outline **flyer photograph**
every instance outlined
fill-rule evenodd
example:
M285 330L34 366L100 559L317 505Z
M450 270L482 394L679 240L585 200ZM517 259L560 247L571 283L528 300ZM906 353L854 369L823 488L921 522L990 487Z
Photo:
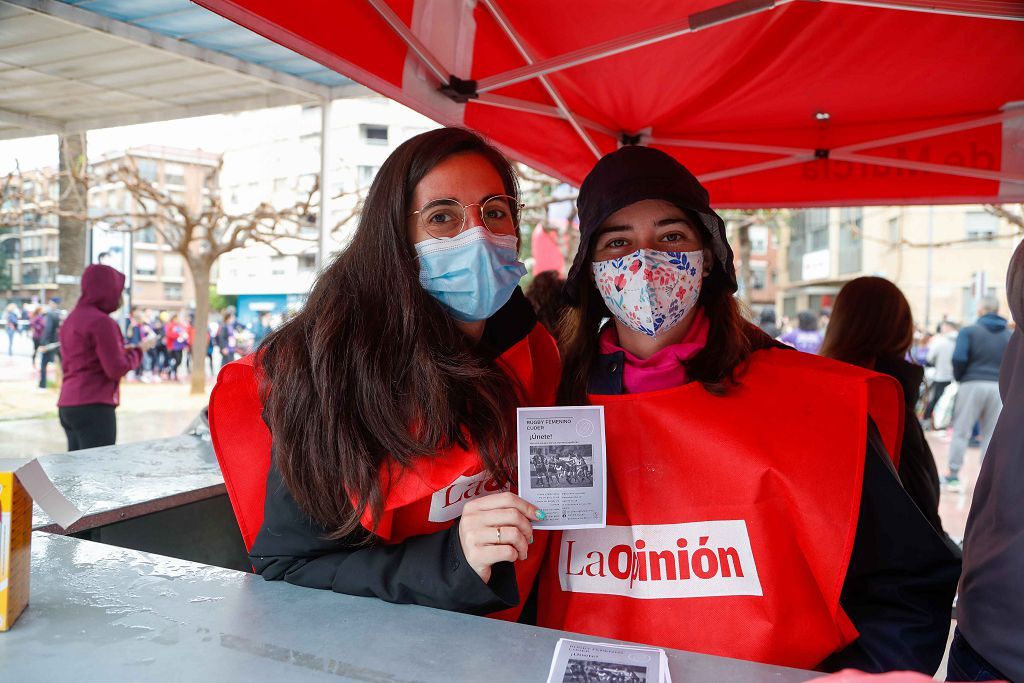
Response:
M666 653L660 649L560 639L556 646L547 683L587 683L601 681L612 681L620 683L671 683Z
M517 416L519 495L545 512L546 518L533 524L536 528L553 529L579 529L604 527L606 522L606 499L607 493L604 418L603 406L582 406L549 408L519 408Z

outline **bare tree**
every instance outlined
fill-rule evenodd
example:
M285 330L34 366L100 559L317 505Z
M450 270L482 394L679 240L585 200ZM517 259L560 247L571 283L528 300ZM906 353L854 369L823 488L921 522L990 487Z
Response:
M736 255L739 261L737 277L740 284L739 293L741 301L749 308L754 281L751 265L751 250L750 228L754 226L763 226L769 229L769 234L778 238L781 226L788 218L788 211L775 209L759 209L747 210L731 209L718 212L726 222L727 231L735 235Z
M1024 233L1024 203L1020 203L1015 206L1005 205L985 205L985 210L990 213L1002 219L1016 228L1016 234Z
M517 164L517 171L521 179L521 194L524 205L520 222L530 230L539 223L546 230L557 232L557 241L566 264L574 258L578 243L579 234L574 225L577 215L576 201L578 190L553 177L543 174L522 164ZM569 203L566 220L551 221L550 210L553 206Z
M195 288L194 337L193 353L198 353L200 361L192 365L191 394L205 393L206 378L205 365L201 360L209 342L209 296L213 264L225 253L252 244L264 244L280 254L286 253L281 244L312 243L318 240L317 222L319 182L315 182L294 204L280 209L265 201L249 211L226 211L216 183L220 165L211 170L206 182L207 192L200 207L191 207L142 176L132 156L128 154L121 162L101 171L94 168L78 171L92 177L76 179L87 186L109 183L123 187L130 196L131 208L126 210L102 209L84 217L77 211L72 217L104 222L113 229L129 232L152 228L173 251L181 255L189 270ZM351 209L332 227L335 234L347 223L358 215L362 205L362 192L357 191ZM54 206L44 211L62 216L71 214L67 210ZM7 222L11 217L0 215L0 220Z

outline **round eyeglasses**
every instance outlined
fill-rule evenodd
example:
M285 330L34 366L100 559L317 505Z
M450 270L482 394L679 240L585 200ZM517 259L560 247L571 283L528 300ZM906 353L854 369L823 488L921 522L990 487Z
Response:
M420 227L433 238L445 239L457 236L464 230L467 224L466 218L468 210L472 207L478 207L483 226L492 233L499 235L513 235L517 234L519 212L524 206L514 197L507 195L495 195L479 203L464 205L453 199L440 199L429 202L421 209L410 214L417 217Z

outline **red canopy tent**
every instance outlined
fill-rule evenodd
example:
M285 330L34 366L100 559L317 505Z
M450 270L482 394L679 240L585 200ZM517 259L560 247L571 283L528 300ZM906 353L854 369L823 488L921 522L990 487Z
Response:
M514 158L578 185L598 157L624 143L653 145L677 156L703 180L718 207L1003 202L1024 200L1024 2L1000 0L737 0L723 4L721 0L306 0L294 4L271 0L197 0L202 5L445 124L468 126L485 134Z

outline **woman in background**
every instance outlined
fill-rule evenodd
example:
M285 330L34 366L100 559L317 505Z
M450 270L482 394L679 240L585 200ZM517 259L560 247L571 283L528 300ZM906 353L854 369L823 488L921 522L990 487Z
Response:
M915 411L924 374L922 366L906 361L913 342L915 330L910 306L902 292L891 282L881 277L860 277L845 284L836 298L831 319L821 350L821 355L891 376L899 382L903 390L904 427L899 462L899 475L905 489L934 528L941 533L942 527L938 512L940 489L937 467Z

